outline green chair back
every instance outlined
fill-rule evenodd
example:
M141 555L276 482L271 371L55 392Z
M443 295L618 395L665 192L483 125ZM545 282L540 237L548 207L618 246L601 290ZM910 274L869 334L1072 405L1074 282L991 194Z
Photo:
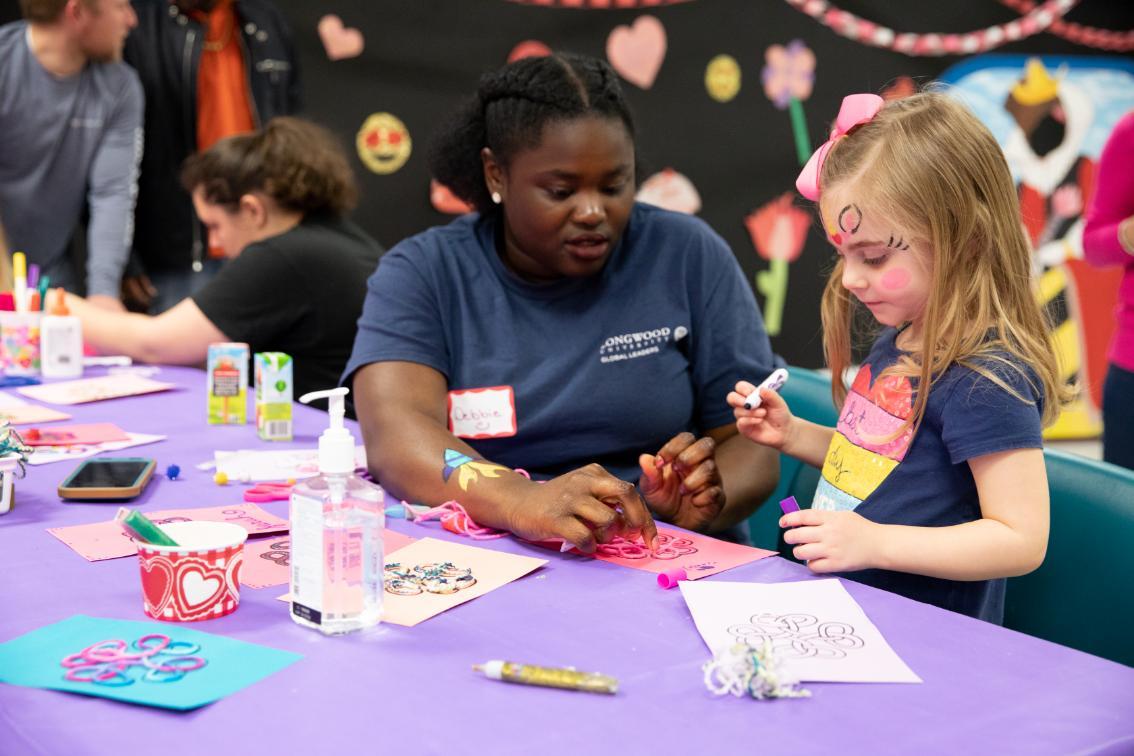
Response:
M780 500L794 495L802 507L810 506L819 478L819 470L781 453L779 485L748 519L749 528L753 544L762 548L778 550L781 536L778 520L782 513L779 506ZM810 421L834 427L839 415L831 399L830 378L810 369L789 366L789 379L780 392L794 414Z
M1008 580L1004 626L1134 667L1134 585L1134 472L1119 467L1050 449L1044 450L1051 497L1051 530L1045 562L1035 572Z

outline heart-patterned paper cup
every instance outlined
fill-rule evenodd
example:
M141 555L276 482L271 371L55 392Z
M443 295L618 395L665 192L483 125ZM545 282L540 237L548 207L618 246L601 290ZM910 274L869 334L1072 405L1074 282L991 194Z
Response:
M240 572L243 561L243 546L248 534L245 529L230 523L202 521L165 523L161 527L179 546L169 546L138 543L138 548L145 615L155 619L169 621L194 621L218 618L234 612L239 603Z

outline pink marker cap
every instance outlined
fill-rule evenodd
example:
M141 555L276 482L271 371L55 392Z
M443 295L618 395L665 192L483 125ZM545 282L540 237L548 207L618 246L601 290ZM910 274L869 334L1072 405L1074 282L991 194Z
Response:
M658 574L657 579L658 586L664 589L670 589L676 587L679 581L689 579L685 569L681 568L676 568Z

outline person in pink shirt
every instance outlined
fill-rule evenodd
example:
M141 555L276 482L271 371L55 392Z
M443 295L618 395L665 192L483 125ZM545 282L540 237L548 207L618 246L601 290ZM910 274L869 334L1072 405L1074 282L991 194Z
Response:
M1087 216L1083 239L1084 256L1094 266L1122 265L1124 269L1116 315L1117 328L1109 352L1110 364L1104 387L1103 402L1104 428L1104 460L1134 470L1134 111L1119 121L1105 145L1099 163L1096 189Z

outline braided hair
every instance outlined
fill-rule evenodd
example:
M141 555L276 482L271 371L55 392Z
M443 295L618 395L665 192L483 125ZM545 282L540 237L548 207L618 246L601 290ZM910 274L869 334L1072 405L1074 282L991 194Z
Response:
M556 53L549 56L524 58L482 76L475 96L462 105L434 137L429 152L429 166L433 177L446 186L456 195L484 213L496 210L485 183L480 151L485 147L490 148L497 160L505 166L518 151L538 147L544 127L549 123L593 115L620 119L633 141L635 133L633 118L615 73L607 63L595 58L567 53Z

